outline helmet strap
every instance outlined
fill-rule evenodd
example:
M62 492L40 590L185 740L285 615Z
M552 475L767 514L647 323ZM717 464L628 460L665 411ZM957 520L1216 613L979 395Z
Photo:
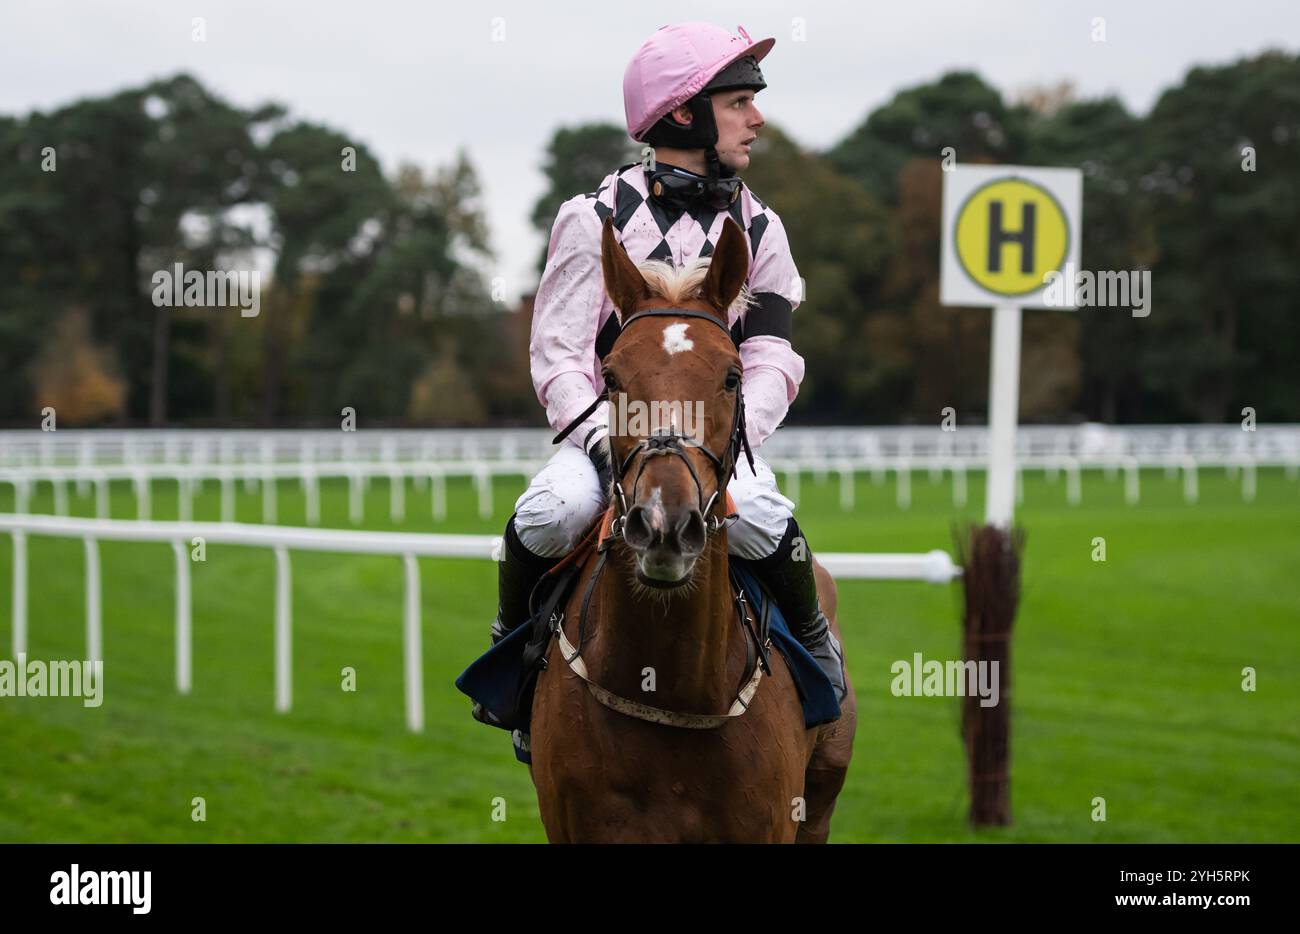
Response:
M712 182L724 177L731 177L735 175L734 170L722 164L719 157L715 146L710 146L706 149L705 156L707 177Z

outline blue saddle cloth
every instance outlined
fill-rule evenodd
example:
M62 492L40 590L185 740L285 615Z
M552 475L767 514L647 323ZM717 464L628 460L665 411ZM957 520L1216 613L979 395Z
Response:
M831 682L805 648L792 634L777 605L766 593L748 560L730 555L732 571L739 582L755 617L759 617L770 602L770 634L773 645L784 659L798 690L806 727L810 728L838 719L841 709ZM486 709L498 714L515 709L518 694L528 675L523 662L523 652L532 635L532 624L519 626L465 669L455 682L456 687ZM531 761L530 751L520 729L513 731L516 758L526 763Z

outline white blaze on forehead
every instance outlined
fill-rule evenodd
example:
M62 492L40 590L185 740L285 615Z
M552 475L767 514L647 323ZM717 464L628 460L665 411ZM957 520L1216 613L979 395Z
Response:
M662 488L656 485L652 489L646 504L648 523L653 530L663 530L666 526L666 520L662 498Z
M666 326L664 331L663 348L671 355L693 349L693 341L685 336L688 327L688 323L674 323Z

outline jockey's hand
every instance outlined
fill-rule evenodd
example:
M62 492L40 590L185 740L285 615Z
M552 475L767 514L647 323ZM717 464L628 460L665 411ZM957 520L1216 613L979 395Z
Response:
M598 476L602 493L607 497L609 496L612 482L612 472L610 447L608 435L605 435L590 447L587 453L589 458L596 469Z

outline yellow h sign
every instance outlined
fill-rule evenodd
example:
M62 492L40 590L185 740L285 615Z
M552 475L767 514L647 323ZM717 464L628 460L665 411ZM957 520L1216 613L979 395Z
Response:
M1070 238L1068 217L1056 198L1043 187L1022 178L1003 178L986 183L969 195L958 210L954 227L954 245L961 268L979 287L1000 296L1021 296L1043 288L1045 274L1061 269L1069 252Z

